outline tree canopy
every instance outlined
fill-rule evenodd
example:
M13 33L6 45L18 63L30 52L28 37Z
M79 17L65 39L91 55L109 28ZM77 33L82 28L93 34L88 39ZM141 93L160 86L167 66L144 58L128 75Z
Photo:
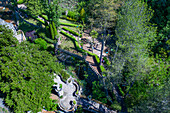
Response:
M0 49L3 47L8 46L12 46L13 45L14 46L18 44L18 40L13 36L13 34L12 30L11 30L4 26L0 25Z
M119 87L121 94L121 96L123 96L122 100L126 99L124 104L121 100L122 110L123 112L127 112L127 108L125 107L126 105L129 107L135 103L136 101L136 105L141 99L144 99L145 95L143 95L145 91L145 90L139 82L145 80L146 75L149 75L149 73L151 69L150 59L148 53L148 45L153 41L156 36L156 28L152 26L149 22L152 16L153 12L150 8L148 8L146 3L142 2L139 0L128 0L122 7L119 13L115 33L116 31L117 43L116 41L117 47L115 53L115 54L112 59L113 64L107 77L108 82L105 83L112 83L111 86L107 85L112 89L113 85ZM136 93L136 90L131 90L132 87L134 87L140 92ZM126 101L128 97L128 95L131 95L131 98ZM142 82L143 85L146 82ZM130 89L131 91L129 92Z
M53 74L56 73L58 74L62 69L62 66L58 63L56 63L56 58L46 51L40 51L39 49L40 47L36 45L27 43L22 43L22 44L16 47L9 47L2 48L1 52L0 53L0 88L3 93L6 93L5 101L6 103L9 107L14 109L14 112L18 112L16 113L29 111L36 112L41 111L41 109L49 103L50 103L50 94L52 89L51 88L54 83L53 78L54 78Z

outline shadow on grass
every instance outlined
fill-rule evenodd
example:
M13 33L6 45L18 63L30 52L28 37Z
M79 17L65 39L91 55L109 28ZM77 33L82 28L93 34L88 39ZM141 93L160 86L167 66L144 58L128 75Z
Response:
M27 22L22 21L24 22L21 22L18 28L19 29L21 29L24 33L30 31L38 29L37 28L33 26L30 26L32 25L25 23Z

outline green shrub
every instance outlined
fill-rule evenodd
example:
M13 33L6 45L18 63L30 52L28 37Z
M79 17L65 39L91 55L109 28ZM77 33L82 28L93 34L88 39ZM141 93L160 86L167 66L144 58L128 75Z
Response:
M76 32L68 28L64 27L62 29L66 30L73 34L77 36L79 36L79 33ZM82 37L81 33L80 36L81 37Z
M112 107L115 111L116 110L120 111L121 109L121 108L120 104L116 101L114 101L112 105L111 103L111 109Z
M71 19L73 18L66 17L67 20L75 22L78 20L75 19Z
M101 65L100 66L101 72L102 72L106 71L104 67Z
M60 22L61 25L69 26L73 27L77 27L78 26L82 27L83 26L79 25L67 23Z
M94 56L98 64L100 64L100 60L98 56L96 55Z
M71 76L64 70L63 69L60 73L64 81L68 81L66 80Z
M52 26L54 30L54 36L55 38L58 34L56 27L54 22L52 22Z
M124 97L125 94L121 87L120 86L119 84L118 86L119 90Z
M62 84L58 84L60 85L59 88L62 88Z
M25 2L24 0L21 0L17 1L17 4L21 4Z
M78 89L76 92L77 96L78 94Z
M73 102L74 106L76 103L76 101L74 99Z
M50 99L51 102L47 103L46 102L45 109L48 111L52 111L57 110L57 107L58 103L57 105L56 100L54 100Z
M51 39L55 40L54 39L54 33L53 29L52 24L49 24L51 36Z
M42 37L45 41L51 44L54 44L55 42L56 41L49 39L51 38L43 37Z
M40 38L37 38L35 41L35 43L40 45L40 49L44 50L47 49L47 42L44 40Z
M105 61L105 65L106 63L109 67L110 65L110 61L106 58L108 57L104 57L103 60Z
M68 11L67 17L69 17L73 19L78 20L79 16L78 13L72 11Z
M83 22L85 18L85 11L83 7L80 12L80 18Z

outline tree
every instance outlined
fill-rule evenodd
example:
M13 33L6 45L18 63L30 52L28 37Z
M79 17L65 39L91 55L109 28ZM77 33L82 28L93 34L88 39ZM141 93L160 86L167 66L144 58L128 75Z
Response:
M170 26L169 28L170 24L170 2L166 0L146 0L147 4L148 2L148 7L151 7L154 11L154 15L151 20L151 23L157 24L155 26L159 27L158 28L158 30L156 40L157 40L153 47L152 46L152 51L150 52L153 52L154 56L155 56L155 58L158 53L159 57L166 58L168 58L170 54L169 48L170 44L169 41L170 43L169 35L170 37Z
M120 6L121 1L111 0L92 0L87 3L87 9L85 9L88 13L90 22L93 22L94 20L94 24L95 28L98 28L98 31L102 31L103 29L103 25L106 25L107 23L106 29L110 29L111 27L111 32L114 26L115 28L116 18L117 14L116 11ZM102 27L101 25L102 23Z
M148 76L144 76L147 77L143 80L145 81L141 81L140 86L142 86L142 88L139 88L139 86L135 87L131 89L131 93L132 91L134 96L135 92L137 97L138 95L138 103L134 104L133 107L133 112L157 112L166 113L169 111L168 104L169 103L168 98L169 92L170 94L169 88L170 84L169 83L169 72L168 74L169 68L169 61L170 59L164 60L161 59L163 58L159 58L157 57L156 59L154 58L151 63L153 64L151 69L152 69ZM145 97L145 99L140 99L141 96ZM139 91L140 92L138 92L134 90L138 90L139 89ZM128 101L129 99L133 99L131 98L130 98L126 100ZM143 91L140 90L141 89L143 89Z
M126 99L128 95L133 95L134 92L129 92L129 90L140 82L138 81L144 80L145 76L143 75L148 75L150 71L151 67L150 63L150 59L148 55L148 46L154 39L156 35L156 28L151 26L154 26L149 23L149 21L151 18L153 13L151 9L147 8L147 4L143 2L140 2L140 0L128 0L122 7L120 12L118 16L118 21L117 23L115 33L116 31L116 36L118 39L116 43L117 45L117 51L114 56L113 59L112 67L111 67L106 79L108 86L107 87L111 90L115 89L114 90L115 93L119 102L120 102L122 108L122 112L127 112L127 108ZM135 101L139 100L136 98L132 100L129 99L129 103ZM140 101L142 98L144 97L140 97ZM117 91L118 95L116 93Z
M18 44L18 40L13 36L13 34L12 30L11 30L4 26L0 25L0 35L1 33L0 38L0 49L4 48L2 47L11 46L16 46Z
M51 87L54 83L53 79L54 77L54 73L58 74L62 70L62 66L58 63L56 63L56 58L46 51L39 51L40 47L36 45L22 42L21 45L14 47L10 47L2 48L1 52L0 53L0 89L2 92L6 94L5 101L5 103L17 113L22 112L30 111L35 112L39 112L44 107L42 106L49 107L46 105L51 102L50 99Z
M68 12L69 11L74 10L74 9L77 4L78 0L61 0L60 4L59 4L64 11L65 9L65 13L67 16Z

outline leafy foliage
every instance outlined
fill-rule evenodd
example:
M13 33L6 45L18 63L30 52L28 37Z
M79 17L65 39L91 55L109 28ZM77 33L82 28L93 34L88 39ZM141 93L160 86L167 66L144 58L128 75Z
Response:
M47 49L47 42L44 40L40 38L37 38L35 41L35 43L40 45L40 49L43 50Z
M68 11L68 13L67 17L69 17L73 19L78 20L79 16L79 14L75 12L71 11Z
M51 40L52 38L54 41L55 36L54 38L54 30L51 23L50 25L49 23L50 32L51 36Z
M148 2L148 6L152 8L154 11L154 15L151 20L152 24L153 23L157 25L154 25L158 27L157 37L156 38L157 41L152 48L153 53L156 58L156 54L160 55L158 56L164 58L168 58L170 54L169 48L170 44L168 43L170 39L169 40L170 32L170 2L165 0L151 0L149 1Z
M14 109L14 112L23 112L31 110L31 111L36 112L40 111L44 105L45 106L47 105L46 104L50 103L50 98L51 87L54 83L53 79L54 75L53 77L54 72L58 74L62 69L61 65L60 64L55 62L56 58L52 56L52 55L45 51L39 51L39 46L33 44L25 43L20 43L22 44L16 47L9 47L3 48L1 52L0 53L0 69L1 67L0 74L0 90L7 94L6 95L5 101L6 103L9 107Z
M94 39L98 37L98 35L97 31L93 30L90 32L90 36L91 36L93 40L93 44L94 43Z
M107 103L107 99L105 93L102 91L101 86L99 83L100 82L94 81L93 84L92 91L93 89L92 94L93 94L92 97L104 103Z
M110 70L111 73L107 76L108 81L109 81L114 85L119 86L119 90L123 92L121 94L125 99L126 105L128 105L128 107L133 106L136 102L136 104L141 101L139 100L146 99L144 95L142 96L146 91L144 87L143 88L143 83L139 82L145 80L145 75L148 75L151 69L150 59L148 55L148 46L150 42L154 42L154 38L156 37L156 28L152 26L149 22L152 16L153 12L150 8L147 8L147 4L138 0L128 0L124 5L121 9L121 10L118 16L118 20L116 28L116 35L118 39L116 43L119 49L115 54L113 58L113 64L111 69ZM122 108L122 109L125 113L126 109L121 102ZM126 99L128 94L132 96L127 100ZM134 88L135 90L129 92L129 90ZM112 85L110 88L113 87ZM108 83L110 82L105 82Z
M7 27L0 25L0 49L3 47L10 46L14 45L15 47L18 43L18 41L13 35L13 31L8 29Z

